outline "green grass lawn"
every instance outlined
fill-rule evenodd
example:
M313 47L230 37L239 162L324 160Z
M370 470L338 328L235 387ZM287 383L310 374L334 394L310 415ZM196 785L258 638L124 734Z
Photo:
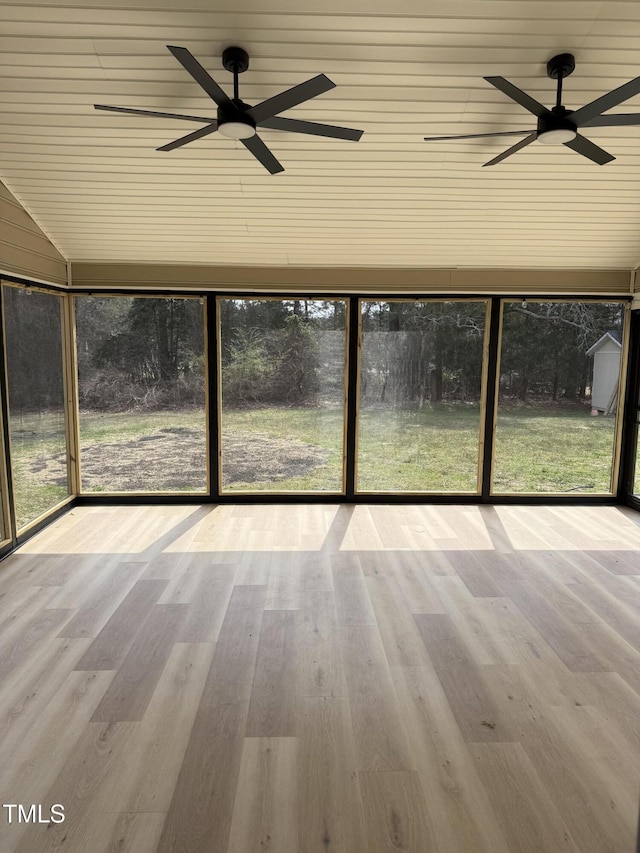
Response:
M368 409L361 411L358 440L358 486L362 491L475 492L477 485L478 441L480 417L478 406L441 405L408 412ZM223 468L226 479L225 491L340 491L342 483L343 445L342 413L339 409L273 408L222 411ZM615 421L610 417L591 417L588 410L555 410L532 406L501 409L496 434L494 477L495 493L608 493ZM137 413L81 413L81 445L83 464L83 488L88 491L112 491L130 482L129 490L203 490L205 463L205 430L202 410ZM63 419L59 413L13 419L11 424L14 489L20 526L27 523L66 497Z
M361 411L358 441L358 488L365 491L409 491L476 492L478 464L480 415L478 406L443 406L425 406L421 410L396 412L373 409Z
M611 470L615 423L615 418L602 416L592 417L588 411L552 411L530 407L518 407L500 411L496 436L494 471L494 492L577 493L609 492L611 488Z
M358 488L363 491L402 491L475 492L477 488L480 411L475 405L441 405L414 411L397 412L377 409L361 410L358 440ZM578 492L593 493L609 491L615 420L610 417L591 417L588 409L553 411L543 407L520 407L500 410L496 435L495 492L536 493ZM279 440L285 437L325 448L330 452L326 464L301 477L284 478L273 481L234 482L227 490L339 490L342 465L342 421L340 412L330 410L269 408L256 410L223 412L223 460L226 436L265 434Z
M68 494L66 479L66 451L64 414L61 410L39 414L12 416L10 425L11 435L12 475L17 524L18 528L27 524L66 498ZM56 460L54 475L48 471L48 460Z

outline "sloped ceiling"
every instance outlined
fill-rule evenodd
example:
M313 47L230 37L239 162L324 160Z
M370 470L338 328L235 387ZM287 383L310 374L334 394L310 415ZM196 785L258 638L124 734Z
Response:
M423 136L533 128L532 116L483 80L485 75L502 75L548 106L554 105L555 83L546 76L546 62L553 54L569 51L576 56L577 69L565 83L564 105L574 109L640 74L640 3L573 0L397 0L390 2L263 0L83 0L0 3L0 177L69 260L242 265L631 268L640 262L640 127L591 128L584 134L618 158L606 166L595 165L567 148L533 144L494 168L482 165L514 142L507 139L425 143ZM234 43L248 50L252 65L240 80L242 98L252 104L324 72L338 87L284 115L365 130L358 144L265 130L260 134L287 169L271 177L240 144L216 134L166 154L156 147L195 129L193 123L94 111L96 103L215 117L215 106L167 50L167 43L187 47L230 94L231 75L221 68L221 50ZM640 98L633 98L612 112L640 112Z

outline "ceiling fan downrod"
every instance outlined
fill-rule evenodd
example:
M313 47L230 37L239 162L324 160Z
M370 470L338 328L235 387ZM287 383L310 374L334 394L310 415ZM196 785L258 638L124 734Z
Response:
M241 100L239 96L239 74L243 73L249 68L249 57L247 52L239 47L234 46L226 48L223 52L222 59L223 67L233 74L233 98L229 103L218 105L218 129L221 134L229 138L238 140L251 138L256 132L256 126L252 119L246 114L247 106Z
M549 78L557 80L556 104L550 111L553 117L544 114L538 117L537 134L538 141L546 145L558 145L573 141L577 135L577 129L569 117L571 111L567 110L562 104L562 85L563 79L571 74L575 69L575 59L572 54L566 53L552 57L547 63L547 74Z

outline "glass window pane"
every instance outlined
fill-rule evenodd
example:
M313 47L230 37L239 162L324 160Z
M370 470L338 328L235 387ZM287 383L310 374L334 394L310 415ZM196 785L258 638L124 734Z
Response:
M77 341L81 485L83 492L203 491L207 489L204 332L204 309L199 299L182 298L103 297L75 297Z
M509 301L504 303L499 395L494 468L494 493L610 493L617 408L624 310L622 304L538 301Z
M5 339L9 405L9 422L13 488L17 526L21 528L55 506L68 495L68 461L64 407L62 332L62 296L3 285Z
M342 300L221 299L220 306L222 381L222 487L224 491L343 491L343 460L346 302Z
M361 303L362 327L357 483L359 491L394 491L477 492L484 342L487 305L485 301L436 302L367 301Z
M635 464L635 478L634 482L633 493L636 497L640 497L640 428L638 428L637 435L636 449Z

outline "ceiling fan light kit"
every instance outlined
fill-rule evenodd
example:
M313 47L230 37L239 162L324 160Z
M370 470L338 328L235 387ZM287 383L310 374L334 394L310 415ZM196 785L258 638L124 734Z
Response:
M231 99L185 47L166 45L169 50L191 76L217 105L217 118L182 115L172 113L95 104L94 109L121 113L199 122L203 123L203 127L157 149L161 151L171 151L218 131L225 137L241 142L254 157L273 175L285 170L257 133L258 127L358 142L364 131L313 122L281 117L279 114L335 87L334 83L322 73L252 107L239 98L239 75L249 69L249 55L244 49L234 46L225 49L222 58L223 67L233 74L233 95Z
M574 111L562 106L562 83L575 69L575 59L572 54L564 53L552 57L547 63L547 77L557 80L556 105L548 109L526 93L502 77L484 77L485 80L535 116L538 124L535 129L449 136L426 137L424 141L436 141L507 136L521 136L526 137L483 165L492 167L535 141L545 145L564 145L599 165L609 163L616 158L579 133L581 127L595 127L640 125L640 114L603 115L607 110L640 93L640 77L634 79Z

